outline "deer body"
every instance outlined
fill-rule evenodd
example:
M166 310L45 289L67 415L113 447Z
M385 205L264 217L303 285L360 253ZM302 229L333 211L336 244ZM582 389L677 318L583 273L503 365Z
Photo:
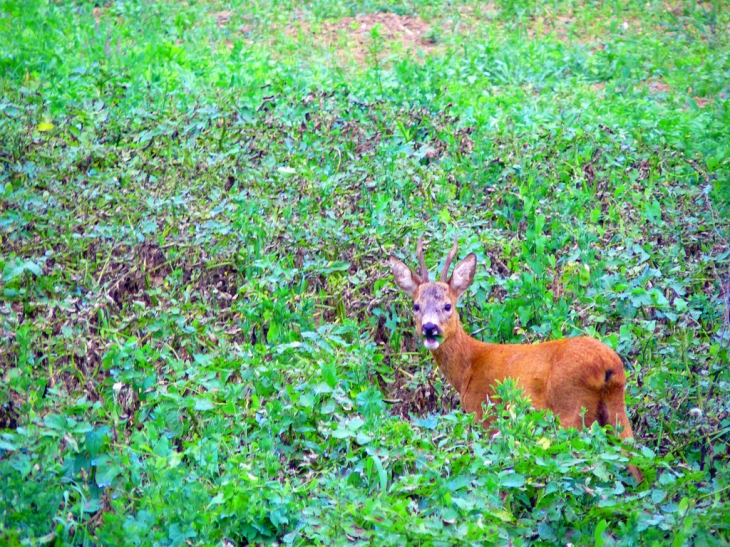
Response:
M613 350L598 340L586 337L564 339L534 344L490 344L473 339L464 331L456 311L456 302L473 281L477 258L471 253L455 267L452 276L447 280L450 264L457 251L456 241L448 256L439 282L430 282L423 258L422 240L419 240L418 257L421 264L421 274L417 275L398 259L391 257L390 263L398 285L413 296L416 327L425 347L431 351L439 368L453 387L458 391L464 409L482 419L484 402L494 395L494 386L508 377L514 379L530 399L533 407L550 409L559 417L562 426L579 428L597 421L601 426L609 424L618 430L621 438L634 437L624 403L626 377L621 360ZM641 472L633 466L628 467L638 482L642 480ZM585 418L581 416L582 408L586 409Z

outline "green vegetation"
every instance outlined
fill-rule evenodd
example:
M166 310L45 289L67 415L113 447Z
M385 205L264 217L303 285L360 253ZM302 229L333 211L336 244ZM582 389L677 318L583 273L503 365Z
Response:
M730 139L730 6L725 2L509 0L488 4L425 0L276 2L162 1L0 0L0 482L0 542L4 545L493 545L712 545L730 542L730 302ZM500 388L506 402L493 408L501 434L491 439L460 410L454 394L414 338L408 301L393 285L385 258L391 252L413 263L416 238L426 232L433 271L458 232L462 256L473 250L480 260L476 280L460 306L463 322L483 340L528 342L590 333L619 351L631 376L626 400L638 442L624 447L600 427L581 432L560 430L551 414L533 411L509 382ZM625 468L630 460L643 470L647 480L636 487ZM364 29L364 19L345 19L365 14L382 23ZM389 23L408 21L397 40Z

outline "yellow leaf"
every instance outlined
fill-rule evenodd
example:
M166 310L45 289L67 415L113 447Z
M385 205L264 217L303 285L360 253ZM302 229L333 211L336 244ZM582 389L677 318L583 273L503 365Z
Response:
M537 444L541 447L546 450L550 447L551 443L549 439L545 437L541 437L537 442Z
M507 511L503 510L495 510L490 513L505 523L514 522L515 518L512 514Z
M37 131L41 132L45 132L49 131L55 127L52 123L43 121L37 127Z

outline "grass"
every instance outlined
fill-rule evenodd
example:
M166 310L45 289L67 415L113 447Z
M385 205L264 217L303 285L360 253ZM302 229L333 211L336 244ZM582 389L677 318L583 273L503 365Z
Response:
M428 2L206 2L0 1L0 364L0 476L0 535L5 545L483 544L712 545L730 542L729 227L730 196L729 13L727 2ZM501 435L491 440L475 427L413 336L408 301L395 289L384 259L392 252L413 264L416 238L424 232L430 242L426 258L435 268L457 232L463 256L472 250L480 260L476 280L461 306L462 319L477 336L489 341L530 342L589 333L618 350L631 376L626 399L637 440L622 448L604 430L564 431L548 413L532 410L510 382L499 388L512 406L494 407ZM427 26L428 55L416 52L375 26L365 51L346 38L354 23L321 37L344 17L385 12L417 18ZM632 485L625 465L630 461L643 468L645 483Z

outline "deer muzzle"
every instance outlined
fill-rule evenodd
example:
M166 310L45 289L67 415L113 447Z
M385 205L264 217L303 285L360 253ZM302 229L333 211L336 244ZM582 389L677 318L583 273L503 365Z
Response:
M425 348L432 351L438 348L442 339L442 334L440 328L435 323L430 322L422 324L422 328L423 344Z

